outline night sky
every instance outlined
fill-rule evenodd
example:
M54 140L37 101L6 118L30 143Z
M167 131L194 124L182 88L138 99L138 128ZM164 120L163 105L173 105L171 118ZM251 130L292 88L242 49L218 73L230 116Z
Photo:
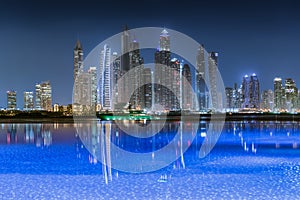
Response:
M284 78L290 77L296 80L296 85L300 86L300 52L299 48L300 42L300 3L296 1L241 1L221 1L217 0L205 1L168 1L164 0L142 1L60 1L56 0L48 1L15 1L0 2L0 65L1 69L0 88L0 107L6 107L6 90L17 90L18 107L23 107L23 91L28 90L34 91L34 85L39 82L48 80L52 83L53 97L53 103L67 104L72 102L73 75L73 49L78 37L83 45L85 57L98 44L109 36L119 33L125 23L131 28L151 26L156 27L164 27L176 30L188 35L200 43L204 44L207 51L219 51L219 69L223 78L225 86L233 86L234 82L240 83L244 74L256 73L261 83L261 89L273 89L273 79L277 76Z

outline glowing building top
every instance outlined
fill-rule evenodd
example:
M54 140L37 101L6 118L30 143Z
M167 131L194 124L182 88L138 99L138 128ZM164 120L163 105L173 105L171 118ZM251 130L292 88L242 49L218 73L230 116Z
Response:
M166 29L163 29L163 30L160 35L160 51L170 51L170 43L169 34Z

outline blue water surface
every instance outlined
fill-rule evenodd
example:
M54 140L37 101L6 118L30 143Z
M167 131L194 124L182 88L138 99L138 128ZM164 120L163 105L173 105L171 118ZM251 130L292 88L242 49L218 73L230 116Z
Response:
M61 123L1 124L0 131L0 199L278 199L300 199L300 126L298 122L274 122L247 121L243 122L226 122L219 140L210 153L204 158L198 157L201 146L207 137L208 123L204 122L187 124L183 125L178 122L167 122L161 131L153 136L141 138L134 136L119 128L114 122L96 122L78 125L70 123ZM113 154L108 141L126 151L140 153L154 152L166 146L170 141L174 140L177 133L184 135L194 135L193 140L176 140L170 151L170 155L179 154L179 159L160 169L151 172L139 173L132 173L120 171L110 167L107 163L112 162ZM125 166L135 162L125 157L121 159ZM188 145L188 150L180 154L183 144ZM140 134L145 134L141 128ZM104 160L107 165L102 165Z

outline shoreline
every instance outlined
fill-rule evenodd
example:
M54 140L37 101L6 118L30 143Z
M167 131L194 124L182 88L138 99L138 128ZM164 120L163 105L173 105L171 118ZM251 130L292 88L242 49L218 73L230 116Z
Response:
M296 114L282 113L278 114L268 113L229 113L223 114L200 114L189 114L177 115L179 114L163 116L156 115L150 120L157 121L161 120L164 121L179 121L183 117L185 121L210 121L212 115L214 121L223 120L228 121L253 121L251 120L260 121L295 121L300 122L300 114ZM51 117L47 116L43 117L21 116L23 117L17 116L0 116L0 123L73 123L78 120L83 122L92 120L94 121L96 117L77 117L69 116ZM99 120L101 119L96 119ZM102 120L105 121L107 120Z

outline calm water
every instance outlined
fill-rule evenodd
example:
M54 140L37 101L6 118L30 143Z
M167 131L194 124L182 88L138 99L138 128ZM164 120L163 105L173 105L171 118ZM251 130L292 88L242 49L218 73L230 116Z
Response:
M122 125L109 122L98 122L71 124L8 124L0 124L0 199L222 199L300 199L300 124L296 122L252 122L226 122L218 141L211 152L202 159L200 155L200 149L204 141L209 140L208 123L189 123L171 122L164 125L159 123L146 124L142 123L127 122ZM131 157L137 155L146 155L145 161L141 162L142 157ZM142 173L131 173L127 171L144 172ZM116 152L116 147L121 150ZM159 151L166 148L165 152Z

